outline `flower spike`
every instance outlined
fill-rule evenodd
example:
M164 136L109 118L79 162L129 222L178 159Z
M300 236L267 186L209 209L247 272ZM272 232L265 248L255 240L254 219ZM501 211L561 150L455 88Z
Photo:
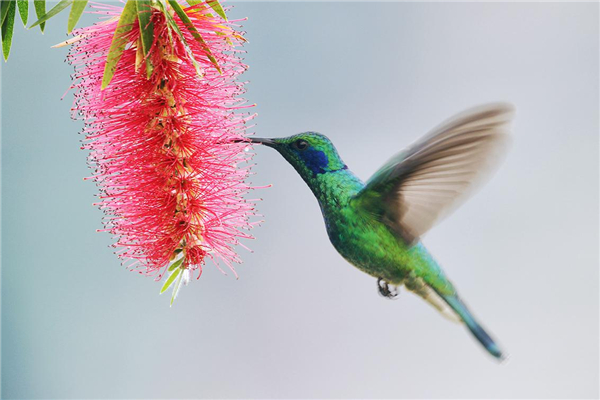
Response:
M247 232L255 224L249 220L254 214L254 202L243 199L250 189L246 182L251 154L244 151L246 133L246 122L252 118L245 110L248 106L240 96L245 90L238 78L247 68L239 58L241 44L233 25L207 16L209 8L184 9L187 20L163 2L153 2L149 8L129 0L123 9L108 5L93 5L112 17L121 16L72 33L80 39L74 42L68 57L76 69L74 86L76 90L74 111L85 121L83 148L89 150L89 164L94 169L93 178L101 191L99 207L105 214L105 230L116 236L119 256L129 269L161 278L169 273L161 293L173 287L173 302L181 287L189 282L192 271L200 278L206 258L223 263L235 273L232 265L241 261L233 248L241 238L252 238ZM143 37L150 26L152 30L152 42Z

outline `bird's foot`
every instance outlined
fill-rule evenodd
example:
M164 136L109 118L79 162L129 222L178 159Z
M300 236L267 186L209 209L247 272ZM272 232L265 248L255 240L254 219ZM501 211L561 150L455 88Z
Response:
M390 287L388 283L380 277L377 282L378 290L378 291L380 295L389 299L396 299L399 293L398 288L394 286L395 287Z

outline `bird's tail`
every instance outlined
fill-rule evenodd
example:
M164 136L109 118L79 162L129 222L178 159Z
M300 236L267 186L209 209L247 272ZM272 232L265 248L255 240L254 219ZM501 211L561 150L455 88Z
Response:
M404 282L405 287L420 296L439 311L445 317L455 322L464 322L467 327L473 335L491 355L501 360L505 360L506 356L495 341L489 335L479 324L466 306L459 298L451 284L446 281L450 291L455 294L445 294L440 290L436 290L435 286L428 284L421 279L408 277Z
M465 305L457 295L440 295L449 306L455 311L465 324L470 331L474 336L490 354L503 361L506 357L506 354L502 351L498 345L490 336L479 324Z

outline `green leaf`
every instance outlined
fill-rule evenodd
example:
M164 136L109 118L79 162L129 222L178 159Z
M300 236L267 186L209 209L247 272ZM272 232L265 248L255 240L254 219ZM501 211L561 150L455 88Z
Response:
M187 0L187 2L190 6L194 6L201 3L205 3L209 5L214 11L226 21L227 21L227 18L224 10L218 0ZM212 14L206 14L207 16L212 17Z
M0 24L3 25L7 15L8 15L8 11L10 7L11 4L10 1L0 1L1 9L1 19Z
M168 271L172 271L177 268L181 265L184 259L183 257L175 262L170 266L169 265Z
M17 0L17 3L19 11L20 16L24 26L26 26L28 18L28 1L26 0Z
M137 15L137 8L135 4L135 0L128 0L123 10L113 37L107 58L102 81L101 89L105 89L109 84L115 73L117 64L121 57L126 45L127 41L124 37L125 34L131 30Z
M172 306L175 299L180 289L181 283L183 276L183 274L180 274L178 279L177 280L173 289L173 292L171 297L170 306ZM181 269L178 270L181 271Z
M74 0L61 0L57 5L52 8L49 12L42 16L32 25L28 28L30 29L48 20L56 15L73 3Z
M164 293L172 284L177 276L179 276L182 271L182 269L181 268L177 268L169 277L161 289L160 294Z
M149 60L148 54L153 42L154 32L154 26L151 20L152 8L151 9L152 1L150 0L139 0L136 2L137 6L137 12L140 30L141 32L141 39L143 51L145 59L148 80L151 76L153 68L150 58Z
M206 0L206 3L222 18L226 21L227 21L227 17L224 10L218 0Z
M34 4L36 15L38 19L43 16L44 16L46 12L45 9L45 0L34 0ZM44 31L45 26L45 22L44 22L39 25L42 32Z
M68 24L67 33L71 33L74 28L79 20L89 0L75 0L72 5L70 13L68 20Z
M170 26L175 24L175 29L177 29L176 25L174 21L174 20L169 12L167 12L166 7L162 0L155 3L153 4L157 5L166 17L168 25ZM167 33L169 42L173 41L172 33L172 29L167 29Z
M185 12L176 0L168 0L170 4L179 17L186 26L196 41L200 43L209 59L220 73L222 72L215 57L213 55L210 49L194 25ZM177 30L183 40L184 40L183 36L177 27Z
M157 3L166 17L168 25L172 28L167 31L169 39L172 43L173 39L171 30L175 31L179 36L185 49L187 54L195 68L197 74L201 77L204 75L202 69L195 59L194 55L189 46L186 40L170 12L166 9L162 2Z
M194 6L198 4L205 3L205 1L203 0L187 0L187 2L190 6ZM209 13L205 13L206 16L210 18L213 18L213 14ZM214 32L218 35L223 35L223 33L221 32ZM189 12L188 13L189 15Z
M12 41L14 25L14 21L16 12L16 0L9 1L4 1L1 3L8 3L8 9L1 28L2 44L3 55L5 62L8 58L10 52Z

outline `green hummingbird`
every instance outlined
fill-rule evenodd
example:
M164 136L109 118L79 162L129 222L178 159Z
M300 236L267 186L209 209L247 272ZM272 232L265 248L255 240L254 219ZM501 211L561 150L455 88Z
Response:
M458 295L454 286L420 240L425 233L464 201L477 185L497 167L510 142L509 127L514 111L510 104L494 103L470 109L444 122L421 139L393 157L365 183L353 174L342 160L333 144L326 136L311 131L284 138L250 138L250 142L271 147L279 152L295 169L313 192L320 206L329 238L335 248L348 262L377 279L377 287L381 295L392 298L397 295L396 289L402 285L428 302L445 316L457 322L462 322L490 354L501 360L506 356L498 345L480 325Z

